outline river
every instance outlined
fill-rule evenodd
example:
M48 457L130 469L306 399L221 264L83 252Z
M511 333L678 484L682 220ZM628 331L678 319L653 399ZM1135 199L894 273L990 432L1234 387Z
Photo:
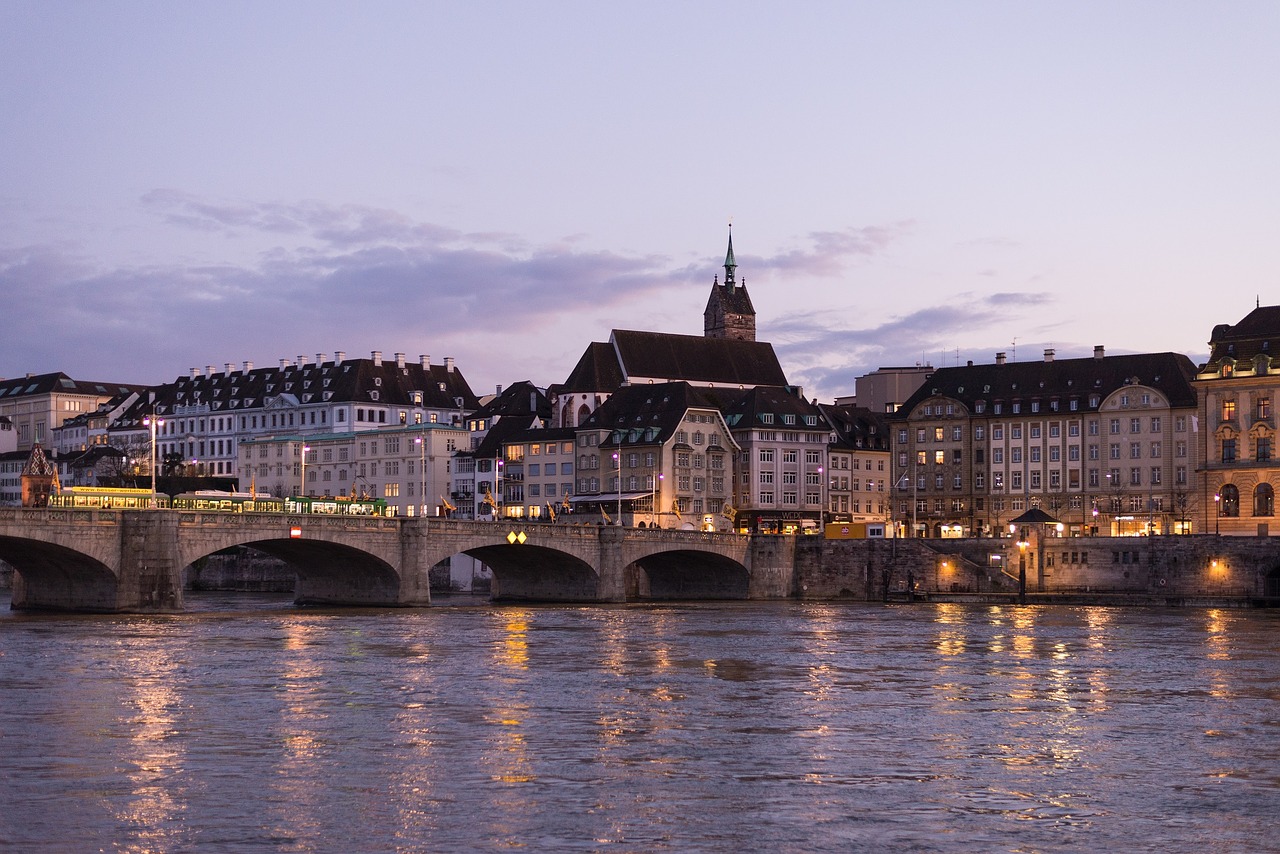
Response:
M188 594L190 613L174 616L62 616L0 613L0 850L20 852L775 851L1276 851L1280 778L1280 613L1261 611L787 603L726 603L569 607L502 607L458 597L424 610L301 610L272 597Z

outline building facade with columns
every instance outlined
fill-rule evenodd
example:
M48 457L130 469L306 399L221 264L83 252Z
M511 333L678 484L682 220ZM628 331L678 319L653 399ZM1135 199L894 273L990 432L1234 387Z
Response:
M1277 427L1275 406L1280 397L1280 306L1258 306L1238 323L1215 325L1210 338L1210 357L1194 377L1198 393L1201 449L1200 505L1205 511L1202 530L1235 535L1280 535L1280 527L1275 524L1275 496L1280 487L1280 465L1276 458Z

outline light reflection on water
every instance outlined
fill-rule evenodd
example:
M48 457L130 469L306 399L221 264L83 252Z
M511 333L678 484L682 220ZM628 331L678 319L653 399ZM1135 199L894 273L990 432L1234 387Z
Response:
M0 804L0 851L179 851L200 849L295 851L538 850L816 850L905 849L926 851L1167 850L1275 850L1269 826L1280 798L1280 615L1266 612L934 605L898 606L784 603L500 608L453 599L427 611L301 611L268 597L193 597L194 613L173 618L0 615Z

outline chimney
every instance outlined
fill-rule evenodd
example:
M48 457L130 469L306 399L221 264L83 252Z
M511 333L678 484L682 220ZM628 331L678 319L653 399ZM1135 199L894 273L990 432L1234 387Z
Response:
M1006 352L997 352L995 356L995 365L1004 365L1006 361Z
M382 367L382 351L371 351L371 356L373 363L375 367Z
M193 379L197 378L199 375L199 370L195 367L190 367L190 378Z
M1093 357L1096 359L1103 359L1105 355L1104 345L1096 345L1094 348Z
M429 370L431 366L430 359L430 355L420 355L420 364L423 370Z
M306 366L305 357L302 355L298 355L296 361L296 366L300 369Z
M531 391L529 397L529 404L531 413L537 413L537 396L536 392Z
M224 363L224 372L227 376L231 374L233 370L233 363Z
M288 364L288 360L280 357L279 362L279 370L284 370Z
M254 369L254 363L251 361L245 361L243 364L243 369L246 374Z
M336 366L340 364L345 361L345 351L335 350L335 357L334 361Z
M322 353L317 353L316 358L315 365L318 367L323 365L325 361L325 355Z
M1055 353L1054 349L1050 348L1044 350L1044 361L1047 363L1052 363L1054 360Z
M402 370L405 366L405 353L399 352L394 354L395 356L396 367Z
M454 370L454 357L445 357L445 365L446 371L452 373Z
M497 384L495 388L496 388L495 394L499 396L503 393L502 392L503 388L501 384Z
M211 365L207 365L205 369L207 377L212 377L214 373L214 367Z

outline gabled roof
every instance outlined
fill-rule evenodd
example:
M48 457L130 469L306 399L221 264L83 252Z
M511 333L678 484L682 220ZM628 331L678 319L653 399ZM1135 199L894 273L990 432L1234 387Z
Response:
M717 280L713 285L704 314L713 312L715 304L720 304L725 315L754 315L755 311L751 300L744 284L738 284L732 287L726 283L721 283Z
M623 384L623 374L615 350L608 342L591 342L563 384L551 386L551 393L600 391L611 392Z
M473 418L490 418L520 415L536 415L544 419L551 418L551 404L545 393L530 381L526 380L512 384L496 397L472 413Z
M839 404L817 404L837 438L836 447L847 449L880 450L885 451L889 450L888 424L884 414L875 412L865 407Z
M510 415L497 420L485 434L476 447L470 451L461 452L459 456L469 456L480 459L501 457L504 446L518 436L533 428L540 421L535 415Z
M995 364L943 367L932 373L890 418L903 419L910 417L914 408L935 395L957 400L974 413L977 401L995 402L1079 399L1078 411L1097 410L1088 401L1095 394L1101 403L1109 395L1127 385L1144 385L1163 392L1172 407L1190 407L1196 405L1196 395L1191 383L1196 368L1185 355L1166 352Z
M36 441L31 450L27 462L21 473L23 476L56 477L56 470L47 457L40 443Z
M720 398L712 390L691 385L685 382L625 386L617 391L583 422L579 430L610 430L610 435L601 443L602 447L631 444L661 444L670 439L682 422L686 412L691 409L706 409L719 410Z
M763 342L713 338L698 336L623 330L613 330L611 340L626 380L635 383L649 380L749 387L760 385L787 385L786 378L771 344Z
M723 409L726 421L733 430L743 430L761 426L768 426L778 430L811 431L829 432L830 428L817 405L805 400L789 387L761 386L742 393L735 402Z

